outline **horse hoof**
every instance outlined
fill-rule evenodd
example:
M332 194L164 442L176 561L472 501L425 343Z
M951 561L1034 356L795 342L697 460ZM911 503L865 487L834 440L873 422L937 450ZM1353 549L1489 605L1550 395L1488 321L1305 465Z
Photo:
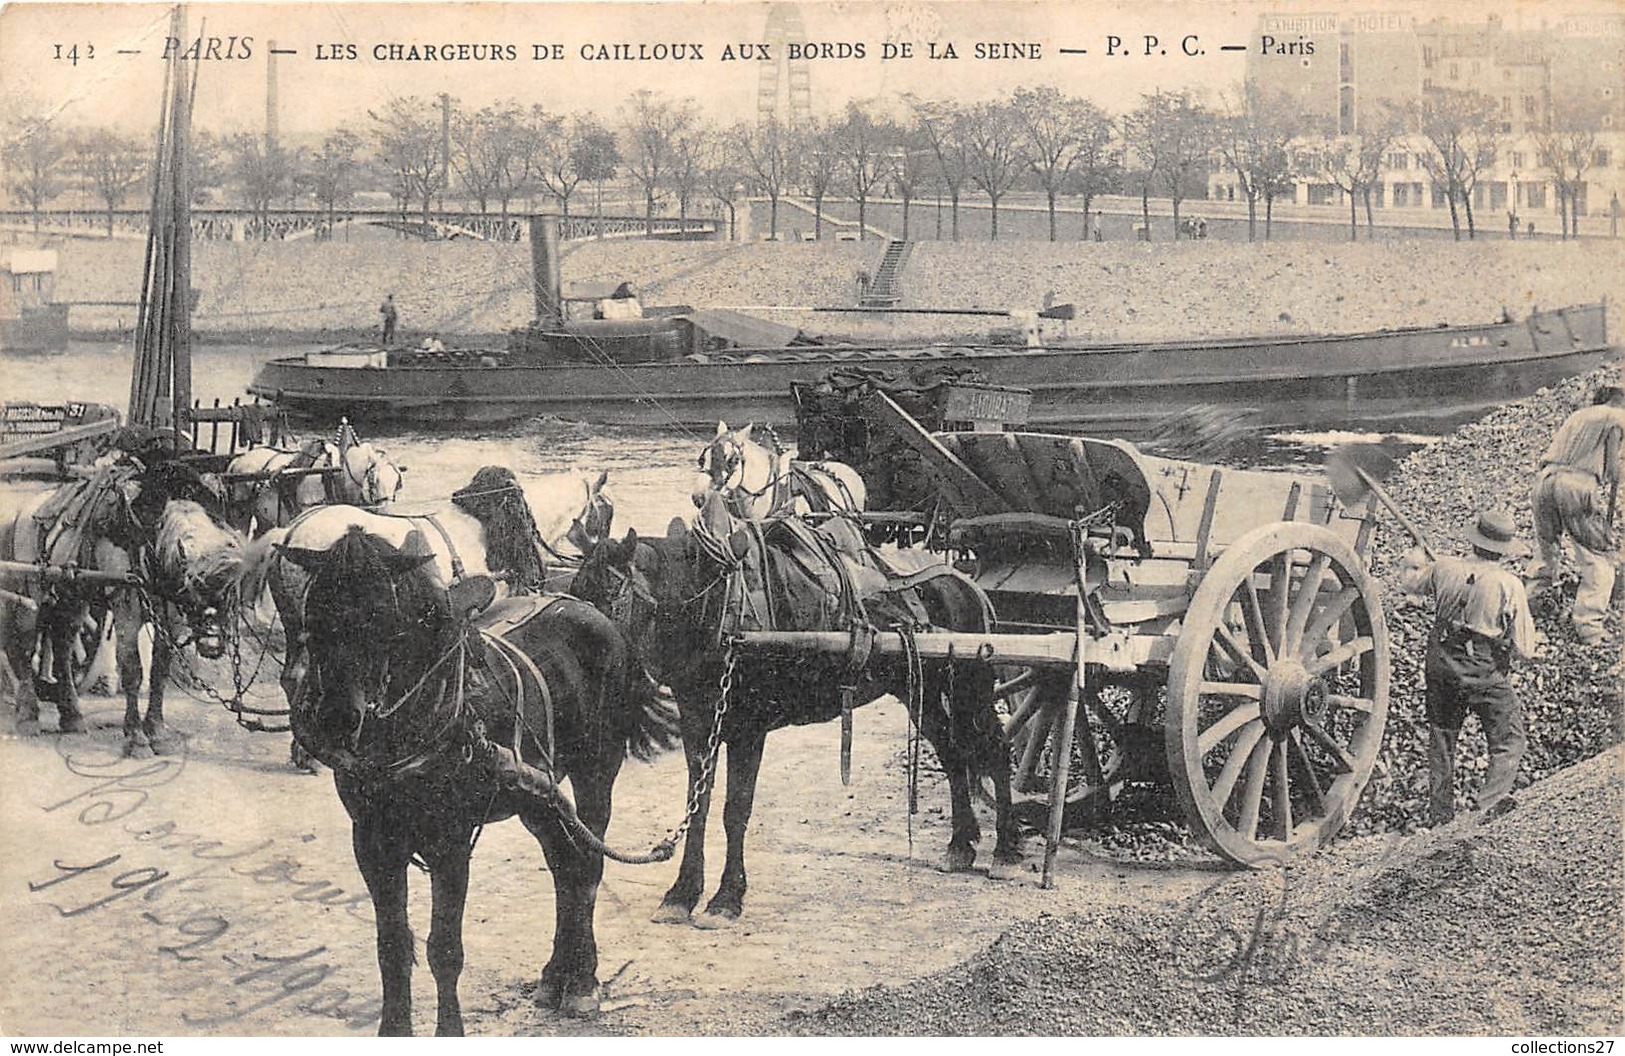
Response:
M599 1012L601 1005L598 989L594 987L588 994L564 997L559 1004L559 1010L562 1015L569 1017L581 1017L592 1016Z
M126 733L121 754L125 758L138 758L151 754L151 747L144 735L133 732Z
M944 855L939 865L940 870L946 873L957 873L969 871L973 866L975 858L975 850L968 848L964 849L950 848Z
M1011 881L1019 878L1021 870L1021 862L1006 862L995 858L990 865L987 876L992 881Z
M738 924L739 916L738 912L709 910L692 918L693 927L703 930L725 930L733 928Z
M679 904L663 903L650 918L652 923L663 924L686 924L690 922L692 910Z
M59 732L63 734L77 734L86 732L86 723L81 715L75 715L59 717Z
M39 721L37 717L28 718L20 717L14 721L13 730L14 734L19 737L34 737L39 735L41 731Z

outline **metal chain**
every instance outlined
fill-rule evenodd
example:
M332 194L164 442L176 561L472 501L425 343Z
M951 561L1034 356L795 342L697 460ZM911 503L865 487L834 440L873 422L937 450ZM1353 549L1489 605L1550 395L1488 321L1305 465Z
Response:
M702 799L708 794L715 772L716 761L720 753L724 720L732 693L736 659L735 643L731 639L725 643L723 668L718 680L719 691L705 753L701 763L700 772L691 788L684 816L661 845L673 848L682 841L700 809Z

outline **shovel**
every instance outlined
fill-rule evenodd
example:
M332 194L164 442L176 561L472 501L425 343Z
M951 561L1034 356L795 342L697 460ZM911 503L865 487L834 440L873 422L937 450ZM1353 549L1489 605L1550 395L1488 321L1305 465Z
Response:
M1378 444L1357 443L1339 446L1326 457L1324 469L1335 494L1346 507L1352 508L1372 495L1392 513L1430 560L1437 560L1435 550L1420 530L1406 515L1379 482L1391 474L1395 466L1394 460L1387 450Z

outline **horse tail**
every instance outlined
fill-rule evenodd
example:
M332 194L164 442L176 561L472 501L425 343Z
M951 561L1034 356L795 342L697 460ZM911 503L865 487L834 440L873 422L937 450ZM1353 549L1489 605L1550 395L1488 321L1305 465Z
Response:
M646 762L661 754L678 746L681 742L680 716L674 702L660 694L653 681L634 660L629 665L629 696L632 705L630 719L627 729L627 755L635 759Z
M275 547L284 541L288 533L288 528L278 527L249 542L243 553L242 575L239 581L239 601L244 610L253 611L267 585L272 568L279 555Z

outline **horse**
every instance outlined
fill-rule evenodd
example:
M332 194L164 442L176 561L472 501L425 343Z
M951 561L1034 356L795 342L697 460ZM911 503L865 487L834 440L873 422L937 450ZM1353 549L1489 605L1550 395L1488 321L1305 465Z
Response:
M383 997L380 1035L412 1033L410 978L414 952L407 911L407 864L418 860L430 874L433 909L426 953L437 991L436 1034L460 1035L464 1030L456 986L464 963L462 923L473 845L483 824L517 815L541 845L555 885L556 925L553 952L540 976L542 1003L574 1015L598 1008L597 950L592 921L613 784L626 756L645 759L674 743L676 718L643 681L620 630L592 606L569 597L506 599L498 635L471 624L469 611L495 593L491 580L472 574L448 584L421 530L410 527L400 546L365 527L386 519L353 509L355 519L336 539L313 539L302 521L271 549L258 576L285 582L278 598L297 597L308 662L291 697L291 726L301 746L332 768L338 794L352 820L352 850L373 901ZM573 811L558 786L567 777L575 799ZM514 773L528 775L529 787L510 780Z
M741 916L746 888L744 845L766 735L785 726L828 721L889 691L907 702L916 727L934 746L950 781L953 832L941 867L950 872L972 869L980 833L970 798L978 772L993 778L997 808L997 837L990 877L1008 878L1021 858L1020 836L1010 806L1008 749L993 704L992 666L975 657L942 661L877 657L865 666L848 656L775 656L736 652L728 634L742 623L782 630L851 630L856 650L870 621L985 633L991 625L991 606L973 582L946 566L909 578L905 590L876 593L856 612L849 591L838 591L832 612L830 585L805 554L775 543L776 534L805 538L805 523L793 518L743 526L727 511L720 493L711 493L691 529L674 519L664 539L642 539L634 532L596 548L576 575L574 594L597 605L621 624L650 673L671 690L679 706L694 809L678 876L652 919L662 923L690 922L703 928L728 927ZM726 863L717 889L701 917L693 914L704 887L704 834L718 744L727 743ZM782 591L757 586L769 582L782 584Z
M264 536L272 546L285 542L295 530L301 546L323 550L355 526L400 548L414 531L421 534L435 556L438 574L447 582L469 575L487 575L504 583L508 594L533 594L548 589L561 590L572 551L578 553L608 536L615 508L606 488L607 474L549 473L521 484L506 467L486 466L452 496L451 506L418 513L382 513L342 504L313 507L287 526ZM290 708L304 671L304 633L302 607L297 594L287 595L277 581L267 581L288 642L280 681ZM309 770L309 761L296 738L290 749L293 764ZM253 591L245 593L245 603L257 598L263 577L257 577Z
M28 604L11 604L5 636L7 658L17 676L16 726L24 735L38 732L39 699L32 675L35 651L50 652L56 678L59 732L84 731L71 660L86 610L110 609L115 630L117 665L126 701L123 755L134 756L144 749L162 755L174 746L162 714L165 686L175 651L189 643L207 660L223 656L228 635L226 626L248 555L247 539L224 521L216 484L176 461L103 466L93 478L33 498L0 533L0 557L129 578L127 583L68 579L51 584L36 580ZM146 714L137 704L143 676L138 634L148 623L154 627ZM177 633L184 622L190 637Z
M614 514L614 501L607 487L608 473L557 472L531 477L522 482L506 466L482 466L469 483L452 494L452 505L479 521L483 530L485 560L491 573L506 582L512 592L567 591L575 568L586 553L609 536Z
M832 461L809 462L786 459L784 450L772 428L750 423L734 431L720 420L714 437L702 450L697 460L702 478L691 491L696 507L701 506L708 492L722 492L731 513L745 520L759 520L784 513L861 511L866 501L865 484L856 470L843 463ZM768 434L771 448L753 438L758 428Z
M238 529L260 535L274 527L285 525L304 510L330 501L324 473L293 474L288 471L331 469L334 486L331 498L339 503L379 508L386 507L398 497L406 467L393 463L384 449L356 440L353 432L341 431L342 444L317 438L306 441L294 450L266 447L251 448L232 459L226 470L227 479L236 478L229 488L229 505Z

